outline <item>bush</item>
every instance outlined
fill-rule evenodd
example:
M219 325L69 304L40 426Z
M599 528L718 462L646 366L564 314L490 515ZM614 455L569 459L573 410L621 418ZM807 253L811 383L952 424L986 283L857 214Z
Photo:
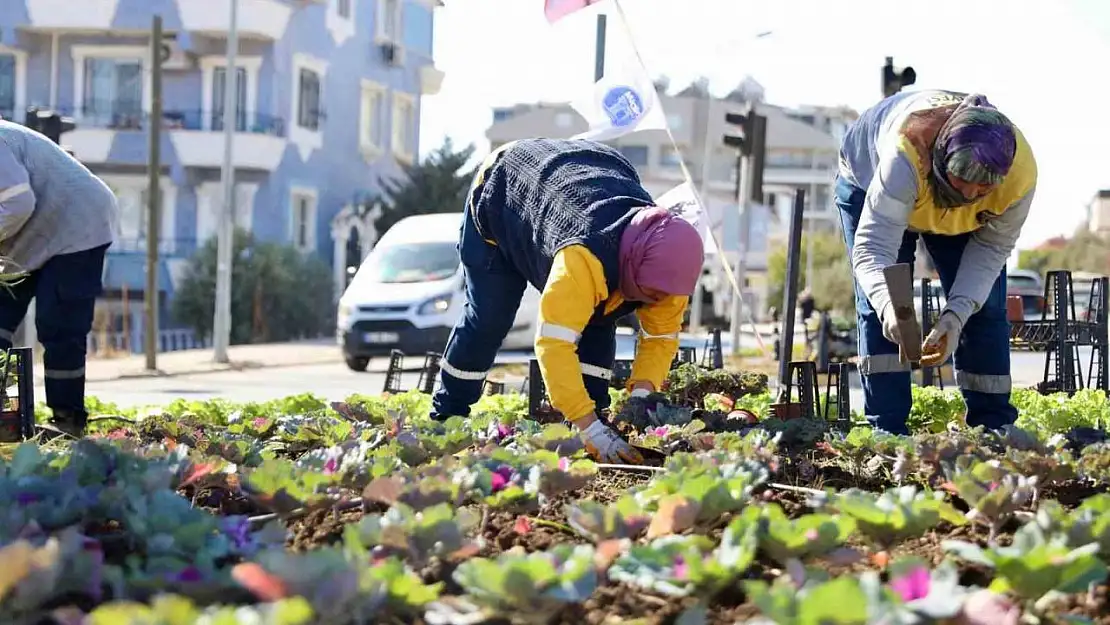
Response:
M231 344L276 342L323 336L334 330L333 280L329 268L316 256L303 254L291 246L265 242L254 242L249 233L237 230L234 241L232 273ZM172 311L176 320L203 336L211 336L215 303L216 265L217 244L214 236L194 255L173 300Z

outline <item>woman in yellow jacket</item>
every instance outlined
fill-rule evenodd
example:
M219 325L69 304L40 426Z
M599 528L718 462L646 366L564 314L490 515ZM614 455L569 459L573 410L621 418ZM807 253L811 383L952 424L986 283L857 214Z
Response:
M510 330L528 283L542 292L535 350L553 406L578 429L591 455L602 461L641 462L643 458L597 416L610 405L608 391L615 354L616 320L635 311L641 324L640 342L628 387L637 394L659 389L678 348L678 338L684 312L703 265L703 245L696 228L668 210L656 207L631 164L615 149L593 141L532 139L506 144L489 156L477 174L469 195L458 247L466 285L466 306L449 339L441 364L440 386L433 399L433 419L469 415L469 407L479 399L483 383L505 336Z

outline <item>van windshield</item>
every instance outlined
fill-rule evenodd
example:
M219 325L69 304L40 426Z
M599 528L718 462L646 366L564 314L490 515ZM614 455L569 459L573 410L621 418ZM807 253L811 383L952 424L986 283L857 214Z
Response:
M359 272L359 278L374 283L414 283L441 280L454 276L459 266L459 260L455 243L445 242L426 242L396 245L382 250L370 258L367 263Z

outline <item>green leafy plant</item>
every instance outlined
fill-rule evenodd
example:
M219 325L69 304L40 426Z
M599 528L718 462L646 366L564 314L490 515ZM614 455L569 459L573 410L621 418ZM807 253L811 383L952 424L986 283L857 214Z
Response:
M886 550L903 539L919 536L938 525L942 520L957 525L966 523L965 517L943 499L943 493L918 492L913 486L905 486L887 490L878 496L856 489L849 489L838 494L832 504L839 512L852 518L860 532Z

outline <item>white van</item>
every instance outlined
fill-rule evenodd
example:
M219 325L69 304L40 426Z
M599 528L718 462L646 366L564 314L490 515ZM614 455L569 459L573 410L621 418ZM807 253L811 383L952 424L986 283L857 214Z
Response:
M381 238L359 268L339 302L337 317L337 339L349 368L355 371L365 371L372 357L387 355L393 348L412 355L444 351L451 330L462 313L465 298L463 274L456 247L459 237L463 214L459 212L411 216L403 219L391 227ZM539 293L529 285L520 306L514 326L501 347L508 349L532 349L538 310Z

